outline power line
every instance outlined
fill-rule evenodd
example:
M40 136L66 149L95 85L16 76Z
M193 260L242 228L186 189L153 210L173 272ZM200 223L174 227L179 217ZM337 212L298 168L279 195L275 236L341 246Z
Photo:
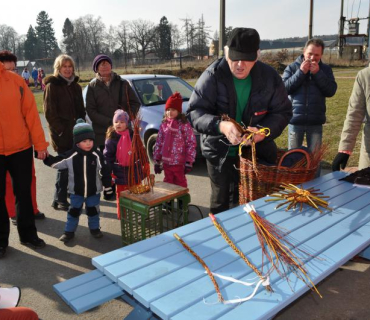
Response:
M359 17L359 13L361 5L361 0L360 0L358 10L357 19Z

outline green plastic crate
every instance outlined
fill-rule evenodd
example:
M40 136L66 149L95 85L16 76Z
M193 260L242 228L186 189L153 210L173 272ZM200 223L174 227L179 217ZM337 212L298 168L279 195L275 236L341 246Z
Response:
M188 205L190 202L190 194L186 194L165 202L150 206L125 198L120 198L121 225L122 237L122 241L123 245L131 244L179 227L188 223Z

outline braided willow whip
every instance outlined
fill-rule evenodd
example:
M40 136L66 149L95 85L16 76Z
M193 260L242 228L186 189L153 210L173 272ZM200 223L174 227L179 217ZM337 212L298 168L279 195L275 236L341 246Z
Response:
M195 259L203 266L211 280L214 286L218 296L218 301L220 302L224 302L224 298L223 298L218 285L212 273L204 261L192 250L178 234L174 233L174 236L190 254L192 254Z
M282 230L279 226L272 223L258 215L253 205L246 204L244 209L250 216L254 224L257 236L261 246L263 255L268 259L272 267L282 278L286 279L290 287L288 275L285 270L289 270L295 274L300 279L313 291L315 292L322 298L320 293L310 278L302 260L291 251L290 247L294 248L306 254L308 254L298 248L295 248L292 243L291 244L287 238L287 233ZM284 271L280 271L279 266L281 265Z
M213 214L210 213L209 216L211 219L214 225L220 233L229 246L243 259L246 263L258 276L261 280L266 280L266 279L258 269L252 264L241 250L239 250L229 237L222 227L218 222L216 218ZM270 285L265 286L265 287L267 291L273 292L273 290Z

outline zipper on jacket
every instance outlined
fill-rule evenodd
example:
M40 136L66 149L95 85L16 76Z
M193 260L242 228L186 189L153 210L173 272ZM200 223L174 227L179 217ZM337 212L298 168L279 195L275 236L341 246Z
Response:
M83 165L84 181L84 197L87 198L87 182L86 167L86 158L88 157L84 156Z

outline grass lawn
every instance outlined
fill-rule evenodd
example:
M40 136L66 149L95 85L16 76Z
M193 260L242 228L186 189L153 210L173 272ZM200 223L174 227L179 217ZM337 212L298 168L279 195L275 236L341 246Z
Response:
M358 71L362 69L361 67L355 68L336 68L333 68L334 74L338 85L338 89L334 97L327 99L327 113L326 111L327 121L324 127L323 137L324 143L328 144L329 148L328 152L324 157L323 168L330 168L332 161L337 153L338 149L338 146L347 110L348 102L352 89L355 77ZM357 166L358 164L360 141L361 138L359 134L357 141L356 147L353 154L350 158L348 166ZM43 100L43 92L39 90L34 90L34 93L39 113L43 112L42 102ZM84 88L93 76L92 72L80 73L81 80L80 85ZM283 133L276 141L280 148L287 148L287 128ZM194 86L196 82L195 80L189 80L188 83ZM125 73L118 70L119 73Z

